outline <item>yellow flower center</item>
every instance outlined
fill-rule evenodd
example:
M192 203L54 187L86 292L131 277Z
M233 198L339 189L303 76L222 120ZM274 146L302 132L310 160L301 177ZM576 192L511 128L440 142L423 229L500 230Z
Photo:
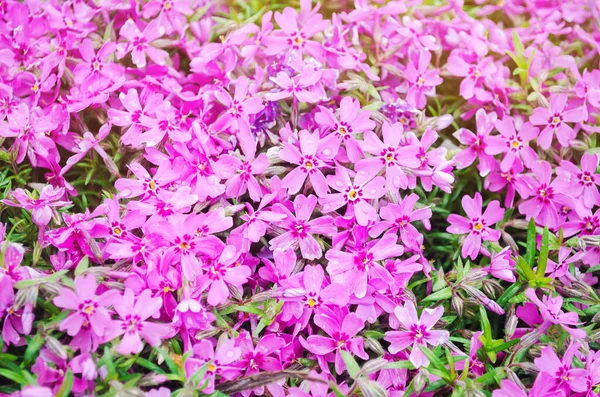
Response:
M474 225L474 229L478 231L480 231L484 228L483 227L482 223L478 222Z

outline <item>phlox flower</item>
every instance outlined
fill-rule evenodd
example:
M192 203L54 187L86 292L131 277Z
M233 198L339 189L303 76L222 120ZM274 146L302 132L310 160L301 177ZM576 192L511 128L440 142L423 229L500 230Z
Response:
M505 173L511 169L516 161L521 160L528 166L534 164L537 159L537 155L533 149L525 144L536 138L540 130L528 122L524 123L516 132L514 121L511 117L507 116L504 118L495 122L495 128L500 132L501 136L491 136L486 139L487 144L484 149L486 154L491 155L496 155L501 153L505 153L500 165L500 170Z
M544 295L541 300L538 298L534 289L530 288L525 291L526 297L538 307L543 318L544 322L540 327L541 330L546 330L550 325L555 324L559 325L568 332L575 338L583 338L587 335L584 330L568 327L571 326L579 325L579 319L577 313L573 312L566 312L562 311L563 298L560 296L553 297L548 295Z
M600 204L600 194L598 190L598 185L600 185L600 174L596 173L596 169L598 164L598 156L595 154L584 154L581 159L581 168L579 168L569 161L563 159L560 163L560 167L555 170L558 176L564 178L568 186L568 192L573 198L581 197L584 206L590 209Z
M385 166L385 174L388 188L391 192L408 187L408 180L405 169L415 169L420 166L420 162L417 156L419 150L417 146L412 145L402 146L401 142L403 135L403 126L399 123L390 124L384 121L382 127L383 143L376 134L371 131L364 132L364 140L359 142L360 146L364 151L373 155L373 157L363 159L356 163L356 171L360 173L366 173L371 176L376 176Z
M347 169L338 165L335 175L329 175L327 179L331 188L339 193L329 194L318 200L323 207L321 211L325 213L334 211L345 205L347 206L346 213L347 216L355 216L358 224L365 227L369 222L377 220L377 213L375 209L369 201L382 197L386 191L384 178L379 176L372 178L367 175L360 173L356 174L354 180L351 180Z
M394 354L411 346L410 360L416 368L423 366L428 366L429 360L420 349L419 346L436 346L448 341L449 335L448 331L442 330L432 330L433 327L441 317L444 311L443 307L439 306L434 309L424 309L419 319L415 306L411 301L407 301L405 305L397 307L394 312L400 323L403 330L399 331L388 331L384 339L390 343L389 352Z
M364 350L364 342L362 337L356 336L364 327L364 322L357 317L354 313L348 313L342 318L337 317L333 311L315 314L314 320L315 324L324 331L329 336L313 335L309 336L305 341L301 340L304 347L309 351L317 355L321 367L324 371L328 371L326 363L328 354L335 352L335 367L336 373L341 374L346 370L346 366L342 357L340 350L348 351L357 356L363 359L368 359L368 355Z
M280 158L285 161L299 166L288 173L282 180L282 186L288 190L288 194L295 194L300 191L308 177L316 194L320 197L330 192L324 175L320 168L327 165L317 154L317 149L320 145L319 131L311 133L305 129L299 132L299 140L300 150L294 145L288 142L284 142L282 150L279 153Z
M95 277L91 275L83 277L80 276L75 278L75 291L65 287L61 289L59 293L52 301L56 306L73 311L68 317L61 322L60 329L67 332L68 335L74 336L78 334L82 328L89 325L96 336L101 337L111 330L111 322L109 314L106 307L113 305L121 299L119 291L111 289L107 290L100 295L96 295L97 286Z
M349 252L333 249L328 250L325 256L328 261L327 270L331 277L333 282L339 283L343 285L347 288L349 293L356 295L357 298L363 298L367 292L367 284L370 279L381 278L381 279L391 281L392 277L378 262L388 258L400 257L404 251L403 247L396 244L398 239L396 235L386 234L379 240L373 241L366 247L358 249L353 252Z
M576 206L573 200L568 194L569 190L563 178L556 178L552 182L552 167L548 162L544 161L532 165L532 169L534 177L527 175L522 177L522 187L518 192L527 200L518 205L519 212L526 216L527 220L534 218L538 224L546 225L550 228L554 229L565 220L565 216Z
M94 49L93 42L88 39L84 39L78 49L84 62L78 64L73 71L76 84L81 84L90 79L100 79L104 78L114 82L124 72L122 65L115 63L105 61L112 56L116 48L116 43L108 41L99 49L97 53Z
M153 20L141 31L132 19L128 19L121 28L119 34L129 41L126 43L119 43L117 47L117 57L120 59L130 52L132 53L131 57L134 64L139 68L143 68L147 65L146 55L154 62L159 65L166 65L169 55L166 51L155 47L150 44L160 38L165 34L165 28L161 26L159 20Z
M493 225L503 219L504 215L504 211L497 200L491 201L484 212L482 206L482 197L480 193L475 193L474 197L463 196L462 201L462 206L465 211L467 218L454 214L449 214L448 221L451 225L447 228L447 232L453 234L467 234L462 247L462 256L465 258L469 257L474 261L480 252L487 253L487 250L481 246L482 241L498 241L500 237L500 231L492 229Z
M486 150L490 136L489 136L494 127L497 117L495 113L486 114L484 110L480 109L476 114L477 134L474 134L469 130L462 128L455 132L454 135L460 143L469 146L453 158L459 169L465 168L471 165L475 160L479 160L478 167L481 176L485 176L489 174L496 160L491 155L486 154Z
M426 95L430 95L435 94L435 87L443 83L443 79L440 77L438 69L429 70L429 65L431 61L431 53L425 49L420 51L414 51L410 53L410 60L406 67L405 76L409 83L409 87L406 96L407 102L418 109L423 109L426 105Z
M480 59L474 54L464 53L454 50L448 59L447 67L451 74L457 76L464 77L460 85L460 94L463 98L468 99L472 98L475 92L475 88L481 87L486 77L491 76L496 72L497 68L492 57L488 57Z
M550 98L550 109L539 107L535 109L529 119L533 125L545 126L541 132L537 141L539 146L543 149L548 149L551 145L554 133L562 147L567 147L570 145L570 141L576 137L576 132L566 123L578 123L583 121L585 117L584 109L579 107L568 110L564 110L567 105L568 99L566 94L556 94Z
M187 378L190 378L197 371L208 363L208 369L199 384L203 385L208 382L205 388L203 388L203 392L211 394L214 390L216 375L221 376L227 379L234 379L231 373L235 362L241 358L241 349L235 345L235 340L229 338L215 348L209 340L205 339L191 347L192 355L185 361L184 366Z
M423 236L412 224L413 222L420 221L428 231L431 227L430 220L433 211L428 207L414 209L415 205L420 197L416 194L412 193L399 201L398 204L388 204L380 209L380 215L382 220L371 227L368 234L372 237L378 237L382 232L393 233L398 233L404 245L414 251L420 251L423 240Z
M170 328L167 324L145 321L150 317L156 314L162 306L162 299L159 297L152 297L151 290L144 290L136 297L131 289L126 289L122 298L118 300L114 303L114 307L121 320L113 320L111 326L107 328L104 339L108 341L122 335L123 336L117 350L121 355L138 354L143 348L142 338L149 344L154 347L160 344L161 339L166 338L171 332Z
M573 368L572 363L575 353L580 347L579 343L575 342L570 344L561 360L556 354L551 346L546 346L542 351L541 357L535 359L534 361L537 368L541 373L547 374L547 380L552 383L552 390L562 390L567 395L572 391L576 393L588 391L586 382L587 372L585 368Z
M205 271L203 279L207 280L208 290L207 302L213 306L225 303L230 294L227 286L230 285L237 287L242 287L250 276L252 272L248 266L239 263L240 251L234 245L227 245L221 252L219 256L215 256L206 262L203 267Z
M371 112L367 110L361 110L360 102L346 95L340 102L339 117L336 117L332 111L325 107L319 106L320 111L315 114L315 121L321 125L332 131L320 141L319 149L321 154L328 159L332 159L336 157L342 143L344 143L348 157L352 162L356 162L362 158L363 154L359 143L356 139L355 135L372 130L376 125L374 121L370 120Z
M32 215L32 221L37 225L41 227L47 226L52 218L52 208L59 207L63 207L69 204L69 201L64 200L65 194L64 189L60 188L56 189L50 185L45 185L39 193L39 197L35 198L23 189L18 188L11 192L12 196L17 202L7 199L2 200L2 203L9 206L18 207L31 211Z
M313 195L306 197L303 195L298 195L294 200L293 204L295 215L283 204L277 204L273 207L277 213L285 214L285 218L281 221L281 226L285 228L286 232L279 236L275 237L270 240L270 247L274 250L281 250L285 251L293 247L298 243L303 258L309 260L319 259L322 255L322 248L312 234L332 236L337 230L332 217L326 216L310 219L317 204L317 198Z

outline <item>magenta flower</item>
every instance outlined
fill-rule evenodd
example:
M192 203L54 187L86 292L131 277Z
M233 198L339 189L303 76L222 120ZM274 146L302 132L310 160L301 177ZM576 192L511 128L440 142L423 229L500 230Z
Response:
M119 301L121 297L117 290L109 289L100 295L96 295L97 286L95 277L91 275L84 276L75 278L75 292L69 288L62 288L57 296L52 300L56 306L74 311L68 317L61 322L60 329L66 331L68 335L74 336L80 333L81 330L89 325L96 336L101 337L107 332L111 332L111 322L109 314L106 307L114 305Z
M282 308L281 314L284 321L289 321L293 318L297 319L300 324L305 326L308 322L312 313L320 313L323 308L329 305L334 305L340 307L345 307L349 299L345 287L341 284L333 283L329 284L325 283L325 275L323 269L320 265L312 266L307 264L301 274L281 282L282 290L281 297L285 302ZM295 327L299 331L305 327Z
M595 154L584 154L581 159L581 169L576 166L568 160L562 160L556 171L559 176L565 178L568 185L568 189L569 195L575 198L581 197L585 207L591 209L595 206L600 205L600 194L598 190L598 185L600 185L600 174L595 173L598 163L598 156Z
M317 149L320 145L319 131L311 133L306 130L299 131L299 138L300 150L293 144L286 142L283 143L283 148L279 153L280 158L287 162L298 165L298 167L289 172L282 180L282 186L288 190L288 194L295 194L299 192L308 177L317 195L321 197L330 192L324 175L320 168L326 166L325 162L316 155Z
M346 95L340 102L340 114L338 119L329 108L319 106L320 111L315 116L315 121L333 131L321 140L319 149L323 156L328 159L332 159L336 157L342 143L344 143L349 159L353 162L356 162L362 158L363 154L359 143L354 136L358 134L373 130L376 124L370 118L371 112L367 110L361 110L360 102Z
M226 107L225 114L220 117L212 127L217 131L222 131L233 126L234 131L239 131L239 137L243 146L244 151L249 157L253 156L252 152L256 146L255 140L252 136L250 130L250 116L260 112L265 107L261 98L254 97L249 97L248 92L248 78L241 76L235 81L235 93L233 99L227 91L223 90L219 90L214 93L215 98Z
M1 202L9 206L18 207L31 211L32 217L32 221L37 225L41 227L47 226L52 218L52 207L63 207L71 203L64 200L65 192L63 188L56 189L50 185L45 185L39 193L39 198L35 199L29 193L22 189L18 188L11 192L12 196L17 202L5 199Z
M408 103L418 109L423 109L426 105L426 95L435 95L435 87L443 83L443 79L439 76L439 69L429 70L429 65L431 61L431 53L425 49L420 51L413 51L410 55L410 60L406 67L405 76L409 84L409 88L406 97Z
M156 173L152 176L140 163L134 162L128 165L129 170L135 175L137 179L132 179L124 178L118 179L115 183L115 187L119 192L119 198L131 198L140 196L147 197L156 195L158 191L168 188L171 183L179 177L178 173L174 170L170 164L164 163L158 167Z
M243 286L252 273L250 268L245 265L241 265L238 261L240 254L239 250L233 245L227 245L222 251L218 257L211 258L203 267L206 272L202 277L208 280L209 287L207 301L210 305L215 306L225 303L230 294L228 289L228 285L239 287Z
M583 338L587 335L584 330L568 327L579 325L579 318L576 312L566 312L562 311L563 298L560 296L553 297L548 295L544 295L541 300L538 298L534 289L530 288L525 291L525 294L529 300L535 304L539 309L543 318L544 322L540 327L541 332L545 331L551 324L557 324L561 326L575 338Z
M553 390L554 382L553 384L552 379L545 374L539 374L536 379L532 388L528 393L516 384L510 380L502 380L500 389L494 390L492 394L493 397L565 397L565 396L562 390Z
M337 191L338 193L329 194L318 200L323 207L321 211L325 213L334 211L346 204L347 210L346 216L355 216L358 224L365 227L369 222L377 220L377 213L375 209L368 201L377 199L383 196L386 191L384 178L379 176L372 179L361 173L357 174L353 181L351 180L347 169L343 167L337 167L336 171L336 175L331 175L327 177L330 187Z
M232 231L233 234L240 233L243 237L251 242L257 242L266 234L267 228L270 225L279 222L285 218L285 214L277 213L264 208L266 207L272 198L272 195L268 195L263 198L256 212L248 202L245 206L247 211L247 215L242 215L241 219L245 221L242 225Z
M576 138L576 132L566 123L578 123L583 121L585 117L585 112L583 108L577 108L565 110L568 99L566 94L556 94L550 98L550 109L539 107L534 110L530 120L533 125L545 126L538 138L537 142L542 149L548 149L551 145L554 133L562 147L566 147L570 146L570 141Z
M102 158L105 164L112 174L118 176L118 168L110 157L103 148L99 145L110 133L112 125L109 123L102 126L99 131L97 136L95 136L90 132L84 132L83 139L78 142L78 146L73 148L75 154L67 159L66 164L59 175L65 175L72 167L86 156L88 152L92 149Z
M169 56L168 52L150 45L155 41L160 38L165 34L165 28L160 26L159 20L153 20L141 31L132 19L128 19L122 27L119 34L127 39L128 43L120 43L117 47L117 55L119 59L123 58L127 53L132 52L131 58L134 64L139 68L144 68L146 65L146 55L155 63L159 65L165 65Z
M252 201L259 201L263 195L261 187L256 179L255 175L260 175L269 167L269 162L266 155L262 153L255 158L253 152L252 155L246 155L246 159L243 161L231 155L222 155L218 163L222 166L220 169L220 175L223 179L227 179L226 186L226 196L237 198L248 192Z
M491 136L487 138L487 144L484 150L487 155L496 155L501 153L505 153L504 157L500 165L501 171L506 173L512 168L514 163L520 159L529 167L537 161L537 155L533 149L526 144L536 138L540 130L528 122L524 123L517 132L515 128L514 119L507 115L504 119L495 121L495 128L500 132L501 136Z
M464 77L460 85L460 94L463 98L468 99L474 97L475 89L481 87L486 77L493 75L496 71L496 67L492 58L488 57L478 60L474 54L467 54L464 56L457 51L453 51L448 60L447 67L450 73L456 76Z
M431 227L429 220L433 214L429 207L413 209L419 198L418 194L412 193L399 201L399 204L389 204L381 208L380 213L382 220L371 227L368 234L372 237L378 237L382 232L387 231L387 233L398 233L404 245L414 251L420 251L423 243L423 235L410 223L420 221L428 231Z
M314 103L319 101L321 97L320 93L311 88L321 80L322 73L320 70L316 71L313 67L306 65L299 74L292 79L286 72L279 72L276 76L269 79L283 89L283 91L266 93L265 98L270 101L276 101L287 98L293 97L295 101L310 103Z
M448 215L448 221L451 225L447 228L447 232L454 234L468 234L463 242L462 251L462 256L465 258L469 257L474 261L480 252L487 253L486 249L482 247L482 241L498 241L500 237L500 231L492 229L492 226L504 218L504 211L497 200L491 201L483 213L481 193L475 193L475 197L463 196L462 201L462 206L468 218L453 214Z
M349 293L355 294L357 298L363 298L367 292L367 286L369 279L379 278L390 281L392 280L392 276L377 262L390 258L398 257L402 255L404 251L403 247L396 244L398 239L396 235L386 234L380 240L372 241L367 247L358 249L353 252L348 252L335 249L330 249L325 256L328 261L327 270L331 277L333 282L340 283L347 287Z
M305 52L315 58L321 59L323 55L322 45L318 41L310 40L314 35L322 31L328 26L329 22L323 19L322 14L315 14L302 23L303 27L300 29L298 25L299 19L299 15L297 11L291 7L287 7L281 12L275 12L274 17L281 30L277 30L263 40L266 46L265 51L265 55L276 55L287 51L295 53L301 53Z
M293 204L295 215L284 205L278 203L274 207L275 211L284 214L286 217L280 222L286 231L285 233L270 240L270 246L272 250L281 250L285 251L293 247L298 243L303 258L309 260L319 259L322 255L322 249L318 242L313 236L313 234L332 236L337 230L332 217L325 216L310 220L317 202L317 198L313 195L306 197L302 195L298 195L294 200Z
M510 247L506 247L499 252L493 254L490 263L490 265L482 269L492 276L505 281L510 282L515 282L516 280L514 273L515 266L515 262L511 258L511 254Z
M558 178L551 182L552 174L552 166L547 162L543 161L532 165L532 170L535 178L528 175L523 176L523 186L520 192L524 199L529 199L518 205L519 212L525 215L527 220L534 218L538 224L546 225L550 228L554 229L565 220L566 213L575 207L574 203L572 198L566 194L567 190L564 181ZM561 212L564 208L567 211Z
M481 109L476 112L477 133L476 135L464 128L460 129L453 134L459 142L468 146L460 153L455 156L454 159L459 169L465 168L471 165L475 160L479 160L478 168L481 176L486 176L491 171L496 160L491 155L486 154L486 150L490 136L489 136L494 127L497 117L495 113L486 114L484 110Z
M420 162L417 156L419 148L414 145L405 146L401 145L401 140L403 136L403 126L399 123L390 124L385 121L382 126L383 143L374 132L370 131L364 132L364 140L359 143L364 151L374 156L358 161L355 168L358 173L366 173L370 176L376 176L385 166L385 173L387 182L387 186L390 191L395 191L399 189L405 189L408 185L408 178L405 171L407 169L416 169L420 166Z
M105 43L96 53L93 46L93 42L88 39L84 39L78 49L84 62L78 64L73 71L76 83L81 84L91 79L99 79L104 78L114 82L117 78L124 73L123 67L118 64L110 62L106 62L107 58L111 57L116 48L116 44L110 41Z
M541 357L535 359L534 361L537 368L541 373L547 374L548 381L552 383L551 389L557 391L562 390L566 395L570 395L571 391L578 393L587 391L587 371L583 368L573 368L572 365L574 355L581 345L576 342L572 342L567 349L562 359L558 357L551 346L547 346L542 349Z
M159 345L161 340L167 337L171 332L170 327L165 324L146 321L149 317L153 316L159 311L162 306L162 299L159 297L152 297L151 291L147 289L143 291L136 297L131 289L127 288L124 293L123 298L118 300L114 303L114 307L121 320L114 320L111 326L107 328L104 339L108 341L122 335L123 336L117 350L121 355L138 354L143 348L142 338L149 344L154 347Z
M364 350L364 340L360 337L356 337L356 334L364 328L364 322L353 313L347 313L340 323L340 318L335 316L334 312L329 312L315 315L314 320L315 324L321 328L329 336L313 335L309 336L303 344L307 350L317 355L322 368L325 368L321 362L326 360L325 356L335 351L335 367L336 373L341 374L347 369L341 355L340 350L345 350L363 359L368 359L368 355Z
M241 358L241 349L235 345L235 340L229 339L220 344L215 348L209 340L205 339L191 347L192 355L185 361L184 366L187 378L189 378L207 363L209 363L208 368L203 378L199 383L203 385L207 382L209 383L203 388L203 392L210 393L214 392L215 378L217 375L225 377L227 379L234 379L227 373L235 366L231 365Z
M389 351L393 354L404 350L412 344L412 348L409 359L416 368L429 365L429 360L418 346L436 346L446 342L449 338L449 331L441 330L432 330L433 327L441 317L444 311L443 307L439 306L434 309L424 309L419 319L416 309L414 305L411 301L407 301L404 306L395 307L394 313L400 322L401 326L404 330L400 331L388 331L384 339L390 343Z

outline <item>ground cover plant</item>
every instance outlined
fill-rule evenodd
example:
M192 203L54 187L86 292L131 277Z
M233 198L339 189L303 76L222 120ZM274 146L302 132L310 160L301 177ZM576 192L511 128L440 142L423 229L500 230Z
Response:
M291 397L390 396L594 397L600 390L600 296L597 289L600 266L600 181L598 139L600 110L600 2L593 0L398 0L265 1L261 0L7 0L0 2L0 246L0 394L14 396L252 396Z

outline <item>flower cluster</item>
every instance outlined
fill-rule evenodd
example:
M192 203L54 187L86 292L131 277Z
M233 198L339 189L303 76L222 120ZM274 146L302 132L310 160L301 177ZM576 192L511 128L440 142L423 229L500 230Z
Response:
M600 176L597 137L600 114L600 1L369 1L312 3L181 0L118 1L8 0L0 4L0 308L1 313L0 396L172 395L331 397L338 396L470 396L595 397L600 392L600 297L597 272L600 268Z

